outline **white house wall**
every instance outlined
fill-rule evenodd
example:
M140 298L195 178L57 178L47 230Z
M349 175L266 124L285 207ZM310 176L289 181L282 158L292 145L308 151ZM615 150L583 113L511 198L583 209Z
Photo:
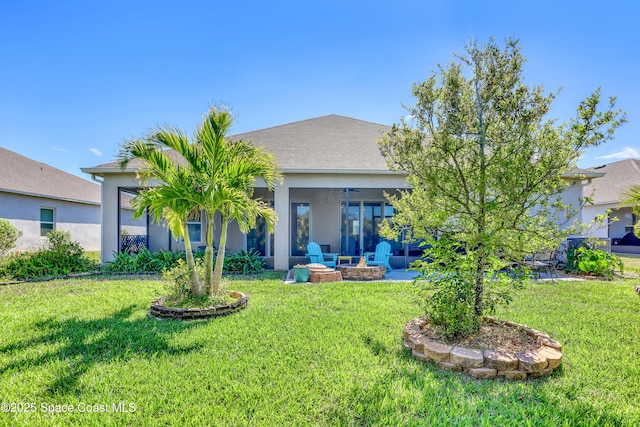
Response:
M598 215L607 215L607 210L614 206L610 205L586 205L582 211L582 222L588 224L594 222ZM606 220L604 226L593 225L587 234L586 232L585 234L587 236L599 238L609 238L609 231L607 228Z
M633 227L632 210L629 206L621 209L613 209L609 217L616 217L618 220L611 223L609 227L609 237L614 238L622 238L627 232L627 227Z
M40 236L40 208L49 208L54 209L54 229L70 232L72 240L78 242L86 251L93 251L100 250L100 238L101 234L100 219L100 205L88 204L9 193L0 193L0 217L8 220L24 234L17 241L16 250L28 250L42 247L46 241L46 237Z

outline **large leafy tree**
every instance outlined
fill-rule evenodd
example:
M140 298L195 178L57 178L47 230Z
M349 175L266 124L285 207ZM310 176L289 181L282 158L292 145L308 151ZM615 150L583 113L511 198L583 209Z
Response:
M513 260L521 260L524 254L549 249L557 245L571 229L557 227L576 213L559 198L567 183L562 177L573 168L584 149L595 146L612 137L615 129L624 119L624 113L614 109L615 99L611 97L608 108L600 109L600 89L596 91L578 105L576 117L563 125L548 117L556 93L545 93L543 87L525 85L522 70L524 60L517 41L508 39L503 49L492 40L483 46L470 41L464 52L446 67L442 66L424 82L413 85L412 92L417 101L415 106L408 108L409 115L392 128L378 143L391 169L405 171L412 188L391 199L397 212L387 234L396 237L404 229L411 237L425 240L427 251L415 267L423 272L427 289L424 300L427 313L451 335L471 333L477 330L484 312L501 302L508 302L513 288L521 284L520 280L498 273Z

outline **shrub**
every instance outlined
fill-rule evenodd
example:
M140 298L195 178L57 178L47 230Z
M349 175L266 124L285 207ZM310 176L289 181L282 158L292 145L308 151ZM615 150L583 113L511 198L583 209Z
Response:
M110 273L136 273L155 272L160 273L166 270L170 270L178 265L178 261L185 261L185 252L175 253L168 251L159 251L152 254L148 249L144 248L137 254L132 254L127 251L118 253L114 255L114 260L105 264L104 271ZM225 259L224 266L224 270L231 273L252 274L263 273L265 265L258 252L254 250L246 251L242 250L236 253L228 255ZM194 258L196 262L202 262L204 259L204 251L199 251L194 254Z
M136 254L130 254L128 250L118 253L114 253L114 259L106 263L103 268L106 273L136 273Z
M223 282L217 295L206 295L192 299L190 289L190 274L185 260L181 258L177 262L175 266L170 269L165 269L162 273L163 280L167 281L167 301L170 305L178 307L199 307L229 303L229 297L223 290L225 287ZM205 278L203 260L200 259L196 261L196 271L201 282L204 282Z
M79 273L91 271L97 269L97 264L84 256L84 251L79 243L71 241L71 236L69 232L54 230L47 234L48 240L44 247L38 250L19 253L8 257L0 269L0 275L17 280L25 280L33 278L67 275L73 273Z
M4 257L10 250L14 248L17 240L23 233L13 226L8 220L0 218L0 259Z
M191 293L190 284L190 274L185 261L181 259L179 259L173 268L163 270L162 275L163 280L170 282L167 291L168 294L167 299L172 302L182 301L189 298ZM196 271L201 282L204 282L204 268L201 261L196 261Z
M126 251L114 254L114 260L106 263L104 268L105 272L112 273L142 273L155 272L159 273L163 271L177 266L179 260L184 260L185 256L184 252L175 253L170 251L163 250L152 253L144 247L138 254L132 254L128 251Z
M586 247L571 248L567 255L567 270L576 273L599 276L609 278L613 277L617 268L622 274L624 267L620 258L615 255L599 249L590 249Z
M249 251L242 250L226 257L224 261L224 270L229 272L247 274L256 274L264 271L265 264L260 255L254 248Z

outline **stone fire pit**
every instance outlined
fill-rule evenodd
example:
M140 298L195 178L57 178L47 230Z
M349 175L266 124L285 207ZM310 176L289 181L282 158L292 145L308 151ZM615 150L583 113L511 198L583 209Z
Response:
M385 266L358 266L358 264L342 264L337 267L337 270L341 272L342 278L346 280L377 280L384 279L385 275Z

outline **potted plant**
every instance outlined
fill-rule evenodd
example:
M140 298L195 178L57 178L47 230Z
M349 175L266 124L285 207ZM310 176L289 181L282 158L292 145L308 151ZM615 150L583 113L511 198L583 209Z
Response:
M298 282L305 282L309 281L310 274L309 269L306 265L295 265L293 268L293 276L295 281Z

